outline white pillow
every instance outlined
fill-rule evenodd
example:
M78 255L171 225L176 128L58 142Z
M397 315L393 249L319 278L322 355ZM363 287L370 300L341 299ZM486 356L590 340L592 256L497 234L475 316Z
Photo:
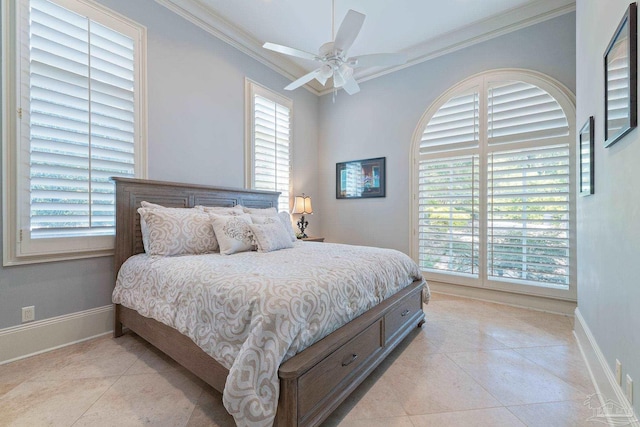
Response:
M297 237L292 225L291 220L291 216L288 212L284 211L278 213L278 215L284 227L292 241L293 242L297 241Z
M244 214L243 208L238 205L231 207L209 206L205 206L199 205L194 207L205 212L220 215L240 215Z
M250 216L245 214L239 215L224 215L209 214L217 240L219 244L221 254L229 255L234 253L253 250L254 249L253 234L250 228L252 221Z
M210 221L209 215L199 210L188 208L172 208L162 209L150 207L143 207L138 209L141 219L141 226L143 233L143 244L146 252L150 255L158 255L167 256L189 254L199 254L212 252L217 249L217 244Z
M273 207L267 208L251 208L243 207L244 212L255 216L275 216L278 214L277 209Z
M252 224L249 226L254 236L257 246L258 252L267 252L294 247L293 243L283 225L278 219L277 221L260 224Z

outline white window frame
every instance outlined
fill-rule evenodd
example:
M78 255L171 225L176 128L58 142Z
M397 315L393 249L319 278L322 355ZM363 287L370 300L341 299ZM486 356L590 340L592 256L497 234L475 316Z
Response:
M411 163L412 172L411 187L412 196L410 213L411 233L411 257L417 261L419 254L419 235L418 231L419 211L419 182L420 146L424 130L435 113L451 98L472 90L475 88L481 92L480 104L479 123L487 123L486 95L492 82L520 81L537 86L549 93L558 103L565 113L569 127L569 134L566 138L569 144L570 168L572 172L570 186L570 233L569 237L571 266L569 286L567 290L538 286L530 286L498 280L487 279L486 239L487 231L487 221L481 221L479 225L480 231L480 244L479 277L475 278L462 274L453 274L430 272L422 272L426 279L433 282L469 286L572 301L577 300L576 277L577 270L576 243L576 216L575 212L576 200L576 161L575 96L560 82L544 74L528 70L516 69L503 69L484 72L470 77L450 88L432 103L422 116L412 136ZM480 212L487 212L487 200L481 196L487 193L487 162L481 162L480 175ZM488 155L487 138L487 125L481 125L479 154L481 159ZM446 153L447 156L458 155L457 151ZM460 150L461 155L466 150Z
M22 39L27 30L23 27L29 8L29 0L2 0L2 105L3 205L3 262L5 266L105 256L113 255L115 236L89 236L37 239L29 240L29 229L30 201L27 195L29 186L29 164L28 135L24 135L21 112L28 109L21 97L21 85L28 84L21 81L20 44L29 42ZM147 172L146 28L139 24L91 0L51 0L55 3L133 38L135 43L135 144L135 175L139 178L146 178Z
M245 124L246 128L245 133L245 188L254 189L255 185L254 177L255 173L254 159L255 147L255 126L254 96L257 95L289 108L289 120L290 124L289 133L289 190L288 211L291 211L293 197L293 163L294 139L293 130L294 112L292 100L261 85L245 77Z

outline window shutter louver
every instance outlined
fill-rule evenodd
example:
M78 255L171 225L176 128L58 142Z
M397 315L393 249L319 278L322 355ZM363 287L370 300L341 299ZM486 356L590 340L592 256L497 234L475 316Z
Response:
M31 0L29 47L30 53L28 72L30 108L29 112L31 193L30 228L32 238L114 234L114 187L108 178L112 176L135 177L134 164L135 126L134 121L134 43L132 39L85 17L45 0Z
M524 82L511 82L504 85L491 87L488 92L488 144L512 143L522 141L565 136L569 134L568 122L562 109L556 100L546 92L540 88Z
M564 287L569 284L569 255L570 185L569 146L563 145L524 150L491 153L488 160L488 275L494 277Z
M290 108L256 94L253 96L254 108L254 137L253 152L254 166L253 185L255 189L280 192L278 211L289 211L290 165Z
M478 92L466 95L455 97L445 103L434 115L427 126L423 134L420 146L420 154L426 154L478 147L479 135L479 109Z
M419 167L419 264L423 270L436 270L477 275L479 256L479 155L457 157L422 161Z

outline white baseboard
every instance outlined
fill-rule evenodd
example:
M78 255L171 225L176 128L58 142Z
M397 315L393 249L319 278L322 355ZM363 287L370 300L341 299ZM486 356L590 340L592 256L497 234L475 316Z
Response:
M575 312L574 332L587 366L600 401L600 407L594 409L594 416L598 413L598 420L605 418L610 426L621 426L640 427L640 422L634 413L632 407L624 395L622 388L617 383L615 377L596 341L578 307Z
M114 314L113 305L88 310L16 326L0 330L0 364L6 363L93 338L98 336L107 334L113 331Z
M572 301L562 300L531 295L507 292L498 290L437 282L429 280L428 282L430 290L437 293L441 293L487 301L553 313L562 314L572 316L576 308L576 303Z

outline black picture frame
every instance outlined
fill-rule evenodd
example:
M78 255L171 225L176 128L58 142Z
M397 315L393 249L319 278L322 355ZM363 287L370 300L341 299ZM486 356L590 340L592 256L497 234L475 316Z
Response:
M363 198L386 197L386 157L375 158L343 162L336 164L336 199L354 199Z
M636 3L631 3L616 30L604 54L604 78L605 88L604 131L605 147L610 147L637 126L637 8Z
M580 131L578 140L579 164L579 194L582 196L586 196L594 194L594 125L595 121L593 116L590 116Z

